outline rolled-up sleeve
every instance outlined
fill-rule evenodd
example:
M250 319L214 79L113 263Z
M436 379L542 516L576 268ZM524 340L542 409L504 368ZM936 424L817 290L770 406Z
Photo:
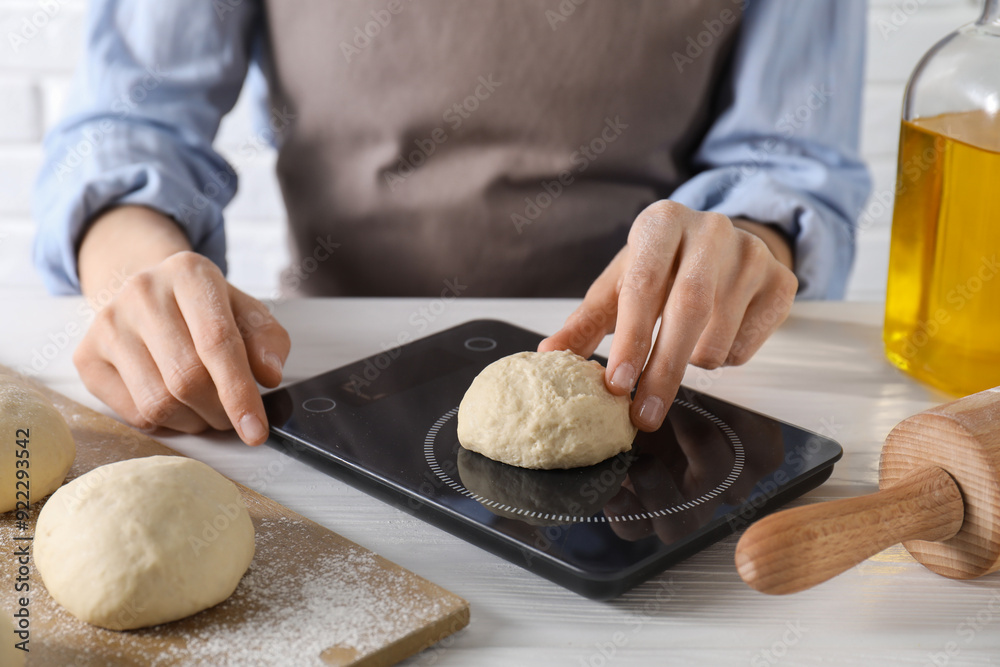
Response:
M245 77L259 19L255 2L206 2L202 0L175 0L163 3L140 0L95 0L90 3L86 31L86 53L74 79L63 119L45 136L45 160L34 192L33 211L37 226L33 257L48 289L60 295L79 292L75 251L86 226L96 213L116 204L134 204L152 207L179 222L195 250L209 257L225 271L225 238L221 211L236 193L237 174L211 146L222 116L233 107Z
M746 9L742 34L735 52L727 103L694 156L698 173L670 196L689 207L776 225L794 242L795 270L800 282L799 298L843 298L853 259L855 222L870 190L870 178L858 152L865 41L866 3L862 0L750 0Z

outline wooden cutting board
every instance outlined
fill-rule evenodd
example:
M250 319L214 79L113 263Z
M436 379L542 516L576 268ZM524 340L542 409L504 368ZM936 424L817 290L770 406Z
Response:
M470 608L465 600L239 484L256 530L256 556L235 593L223 603L186 619L142 630L118 632L90 626L70 615L49 596L33 566L30 577L30 636L28 665L129 666L206 665L324 665L366 667L392 665L468 625ZM181 455L139 432L35 383L53 401L67 421L76 440L77 455L67 481L107 463L150 455ZM12 511L0 516L0 604L8 615L25 593L15 593L14 537L32 534L40 504L33 503L28 531L17 529Z

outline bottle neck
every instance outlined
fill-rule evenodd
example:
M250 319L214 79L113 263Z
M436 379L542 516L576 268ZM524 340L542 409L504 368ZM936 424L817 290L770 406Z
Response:
M1000 0L984 0L984 6L982 14L977 23L981 25L990 25L1000 27Z

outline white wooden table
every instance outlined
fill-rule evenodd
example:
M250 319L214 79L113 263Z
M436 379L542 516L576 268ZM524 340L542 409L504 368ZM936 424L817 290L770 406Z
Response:
M165 444L209 464L230 477L470 600L473 620L467 629L407 661L408 665L514 666L707 665L1000 665L1000 574L965 583L944 579L916 564L901 547L894 547L832 581L800 594L775 599L752 591L739 580L733 564L736 536L718 543L614 601L601 603L582 598L266 447L245 448L232 433L203 436L157 435ZM687 385L838 439L846 451L829 481L796 503L853 496L877 490L878 451L887 432L902 418L950 398L915 383L883 361L881 350L881 307L875 304L803 303L749 365L712 372L689 369ZM460 298L447 304L421 299L292 301L276 304L276 315L292 335L293 349L286 368L286 382L295 381L379 351L404 331L419 337L480 316L502 319L542 332L554 331L576 304L568 300L477 300ZM37 363L42 382L109 415L109 410L86 392L72 367L71 354L87 321L82 300L0 294L4 319L0 363L17 367Z

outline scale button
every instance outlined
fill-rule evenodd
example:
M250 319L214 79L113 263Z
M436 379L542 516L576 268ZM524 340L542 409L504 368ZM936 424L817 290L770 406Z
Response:
M466 340L463 347L472 351L483 352L492 350L497 347L497 343L494 339L486 337L473 337Z
M336 407L336 402L331 399L323 397L316 397L305 400L302 404L303 409L310 412L319 413L328 412Z

